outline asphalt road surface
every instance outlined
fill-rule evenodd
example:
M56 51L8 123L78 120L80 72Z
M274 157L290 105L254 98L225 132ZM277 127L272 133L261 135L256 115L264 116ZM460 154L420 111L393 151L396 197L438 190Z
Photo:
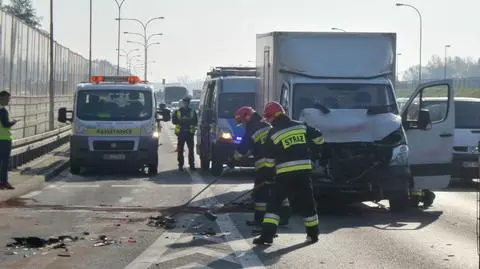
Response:
M375 205L363 204L352 206L335 214L321 215L321 234L319 242L313 245L304 245L305 237L302 219L294 216L288 227L280 229L279 236L270 247L253 247L254 229L245 225L245 221L251 217L252 213L238 212L218 215L217 221L210 221L202 214L186 213L175 216L176 223L173 229L147 226L148 217L160 215L155 211L183 204L214 178L200 172L177 172L175 141L170 128L163 128L160 151L159 175L151 178L140 173L117 171L88 171L80 176L74 176L65 172L41 190L30 193L5 205L0 208L0 242L7 244L15 237L35 236L46 239L63 235L78 236L64 247L56 243L43 248L5 248L4 255L0 255L0 268L70 269L74 268L91 269L117 268L138 269L203 268L273 268L277 269L310 268L390 268L395 269L416 268L478 268L476 225L476 193L474 189L454 189L438 192L434 207L425 211L413 212L407 215L392 215L386 210ZM252 187L252 171L237 169L227 173L210 189L193 201L195 206L213 207L226 202ZM107 244L98 246L99 239L107 236Z

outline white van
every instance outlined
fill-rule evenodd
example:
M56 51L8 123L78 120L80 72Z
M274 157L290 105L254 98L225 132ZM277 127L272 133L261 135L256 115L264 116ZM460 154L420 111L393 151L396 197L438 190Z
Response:
M102 76L92 76L92 83L82 83L78 85L74 98L73 111L68 111L65 107L58 110L58 122L72 122L72 135L70 141L70 170L72 174L79 174L82 167L112 165L113 167L128 166L139 168L147 167L150 174L157 174L159 137L158 124L166 116L158 114L154 94L154 89L151 85L144 83L136 76L114 76L110 77ZM72 113L71 117L67 117L67 113Z
M455 97L455 124L453 152L452 171L452 177L464 179L469 181L474 178L478 178L478 158L479 156L478 145L480 141L480 98ZM425 108L429 109L432 121L438 120L445 112L447 108L447 97L429 97L422 100ZM399 105L403 100L398 100Z

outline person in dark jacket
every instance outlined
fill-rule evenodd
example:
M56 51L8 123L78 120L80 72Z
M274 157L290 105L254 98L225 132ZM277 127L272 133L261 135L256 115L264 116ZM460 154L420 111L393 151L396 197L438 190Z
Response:
M272 243L280 221L281 203L287 197L296 197L300 206L300 212L303 217L307 235L307 242L314 243L318 242L319 227L319 223L315 200L313 194L311 179L310 177L313 169L312 160L312 149L317 149L321 152L320 148L324 141L321 132L302 123L291 119L286 115L283 107L278 102L271 102L265 105L264 114L264 119L272 124L272 128L268 133L265 142L265 155L270 161L269 165L275 167L275 181L272 193L267 206L267 212L263 220L261 236L253 240L253 243L259 245Z
M245 126L245 134L241 142L234 151L233 160L239 161L253 155L255 160L256 179L255 177L253 197L254 201L254 221L247 221L247 225L252 226L261 226L264 215L267 208L267 204L272 186L273 186L274 167L271 165L271 161L264 157L264 142L268 133L271 128L271 125L263 121L260 115L251 107L243 106L236 111L235 118L237 124ZM291 213L288 199L284 199L282 206L282 211L280 225L287 225Z
M9 115L8 111L6 107L9 105L10 97L10 93L6 91L1 91L0 94L0 189L14 189L8 181L8 177L9 161L12 147L12 143L13 137L11 131L11 127L18 121L14 120L10 121Z
M190 101L190 97L186 97L182 99L180 108L174 112L172 118L172 122L175 126L175 133L178 139L177 150L178 163L179 171L184 171L184 146L186 143L189 151L188 159L191 172L196 170L195 166L194 157L194 135L197 127L198 121L197 115L195 111L189 107Z

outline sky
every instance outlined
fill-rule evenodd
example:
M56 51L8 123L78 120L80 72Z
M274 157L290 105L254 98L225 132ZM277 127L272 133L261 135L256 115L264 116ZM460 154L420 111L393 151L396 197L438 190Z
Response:
M331 31L332 26L353 32L397 32L397 53L403 54L397 59L400 73L419 62L419 19L415 11L407 7L395 7L396 1L388 0L240 0L125 0L122 10L122 17L143 20L164 15L165 19L152 22L149 27L149 34L160 33L165 35L153 37L152 42L161 42L149 48L148 61L156 61L148 65L149 81L160 81L164 77L169 82L175 82L179 76L187 76L193 79L202 79L211 67L223 65L252 65L255 60L255 50L256 34L274 31ZM480 36L478 12L480 5L480 0L409 0L401 3L415 5L420 11L423 18L423 63L427 63L433 54L444 56L444 45L449 44L453 46L448 49L448 55L455 56L480 58ZM89 44L89 0L54 0L54 32L56 40L61 44L88 58ZM106 59L115 64L117 63L117 25L118 9L114 0L93 0L93 58ZM43 17L42 23L45 28L49 27L49 0L32 0L39 16ZM124 42L128 40L141 41L139 36L129 36L122 34L121 48L128 50L140 48L141 46ZM121 25L122 31L138 32L142 30L140 24L130 21L123 21ZM120 64L126 67L126 59L122 56Z

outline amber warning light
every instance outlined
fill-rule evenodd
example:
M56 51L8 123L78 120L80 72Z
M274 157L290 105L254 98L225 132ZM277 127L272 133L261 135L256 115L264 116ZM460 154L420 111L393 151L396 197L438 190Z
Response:
M133 84L140 83L142 80L137 76L92 76L91 78L91 82L97 84L101 83L102 82L128 82L129 84Z

